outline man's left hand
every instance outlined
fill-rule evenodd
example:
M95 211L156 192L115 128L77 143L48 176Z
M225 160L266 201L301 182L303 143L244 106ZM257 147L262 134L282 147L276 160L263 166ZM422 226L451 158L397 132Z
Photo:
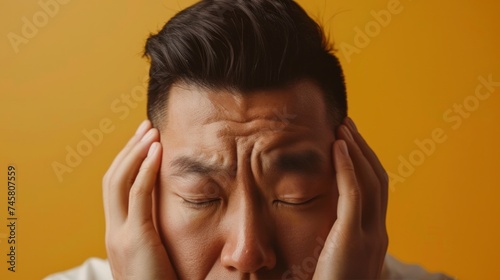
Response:
M337 218L328 236L319 258L313 279L333 279L337 280L354 279L380 279L383 265L388 245L388 237L386 227L386 216L388 196L388 176L377 157L358 132L351 118L347 118L339 128L337 134L338 138L333 145L333 157L339 194L337 210Z

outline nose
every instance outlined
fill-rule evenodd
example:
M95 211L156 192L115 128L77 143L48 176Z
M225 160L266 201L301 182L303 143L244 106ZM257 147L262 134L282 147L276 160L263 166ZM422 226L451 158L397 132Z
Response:
M269 224L269 218L264 216L262 208L257 207L248 200L237 205L228 224L228 234L221 255L221 262L224 267L233 270L237 270L244 273L254 273L263 270L270 270L274 268L276 264L276 254L271 242L272 235Z

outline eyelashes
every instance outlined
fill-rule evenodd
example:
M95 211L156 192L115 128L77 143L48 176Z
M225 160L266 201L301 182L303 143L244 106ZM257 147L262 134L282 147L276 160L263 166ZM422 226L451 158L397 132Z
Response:
M207 208L218 205L220 204L221 200L220 198L205 200L190 200L183 198L183 204L191 208L198 209L202 209Z
M316 200L319 196L315 196L315 197L308 199L304 201L293 202L282 200L274 200L273 203L274 204L278 206L291 207L299 207L306 206L309 204L310 204Z
M203 200L191 200L183 198L183 204L184 204L188 207L195 209L205 209L217 206L219 206L222 200L222 199L219 198ZM298 207L303 207L308 205L315 201L318 197L318 196L313 197L313 198L305 200L306 201L293 202L282 200L275 200L271 203L276 206L281 207L291 207L289 208Z

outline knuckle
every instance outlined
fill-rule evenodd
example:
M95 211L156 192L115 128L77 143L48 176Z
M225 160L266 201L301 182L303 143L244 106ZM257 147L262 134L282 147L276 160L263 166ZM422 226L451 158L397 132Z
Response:
M120 238L119 238L116 236L109 234L107 234L105 240L106 247L108 252L114 252L114 253L122 247L121 244Z
M384 247L387 251L387 249L389 245L389 237L387 233L386 233L384 237Z
M148 193L141 183L137 182L132 186L132 187L130 190L130 198L137 197L142 197L150 194L148 194Z
M386 230L383 230L379 235L378 233L377 239L377 243L379 248L385 252L386 251L387 251L389 243L389 236Z
M344 163L340 165L341 169L345 172L353 173L354 175L355 171L354 166L350 163Z
M346 194L347 194L350 199L356 201L361 201L362 199L362 197L360 189L356 186L357 187L353 187L349 188L349 189Z
M145 162L140 166L139 171L138 175L139 174L149 174L151 172L152 168L147 162Z

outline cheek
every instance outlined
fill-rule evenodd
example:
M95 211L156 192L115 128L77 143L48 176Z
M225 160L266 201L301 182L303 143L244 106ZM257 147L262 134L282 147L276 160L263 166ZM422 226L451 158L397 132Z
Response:
M277 220L277 236L280 236L278 242L284 258L284 262L289 269L293 266L300 266L304 272L314 271L315 266L324 243L336 219L337 195L333 188L332 193L320 202L315 210L303 215L283 215Z
M179 198L167 192L158 191L158 196L156 212L158 228L159 233L171 259L173 265L179 275L183 275L184 279L201 279L205 277L210 270L212 266L218 258L220 252L213 241L215 237L215 230L207 229L206 224L202 224L198 218L192 216L197 213L189 209L182 205Z

